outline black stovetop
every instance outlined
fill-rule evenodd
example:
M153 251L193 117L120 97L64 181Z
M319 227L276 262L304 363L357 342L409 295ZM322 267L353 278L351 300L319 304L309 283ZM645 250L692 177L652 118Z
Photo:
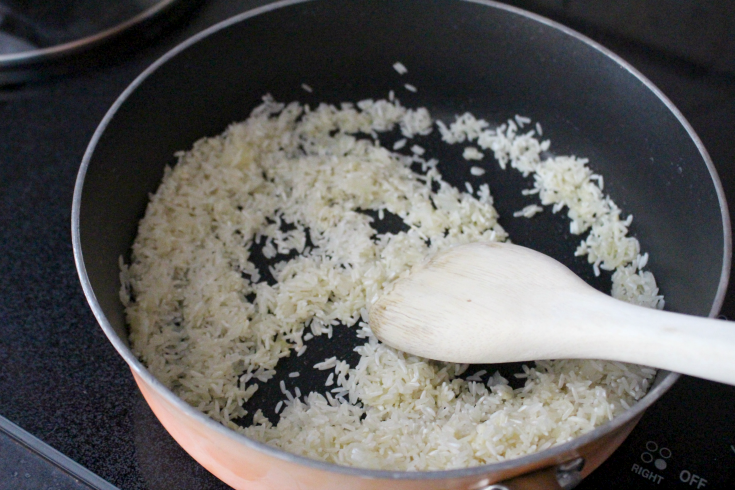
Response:
M81 72L0 88L0 293L0 414L120 489L217 489L226 487L185 454L159 424L139 394L127 367L102 333L86 303L74 267L70 236L70 215L73 186L80 161L95 128L117 96L149 64L188 36L230 15L267 2L255 0L214 0L204 3L182 20L168 26L144 48L116 51L116 58ZM630 0L619 5L656 4L655 16L650 8L628 24L620 7L608 17L593 8L610 2L518 0L510 3L537 11L576 28L616 52L650 78L684 114L704 142L720 174L733 214L735 202L735 68L735 22L730 2L709 3ZM705 488L735 489L735 387L684 377L645 416L623 447L577 488L584 490ZM88 488L45 482L25 472L23 465L33 458L9 453L0 436L0 488ZM730 286L722 313L735 320L735 287Z

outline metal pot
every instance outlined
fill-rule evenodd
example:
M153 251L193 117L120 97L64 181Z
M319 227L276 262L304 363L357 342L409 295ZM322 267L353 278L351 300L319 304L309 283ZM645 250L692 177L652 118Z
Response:
M729 217L718 176L698 137L671 102L635 69L596 43L554 22L514 8L488 1L378 0L288 0L248 12L213 27L175 48L139 76L114 104L95 133L80 168L74 196L72 226L75 259L85 294L102 328L131 369L141 391L163 425L194 458L228 484L241 489L496 489L571 488L598 466L618 447L644 413L676 380L679 375L660 371L650 392L622 416L577 439L523 458L471 468L428 472L395 472L343 467L289 454L232 432L185 404L152 376L129 350L122 304L119 300L118 257L127 257L150 194L158 187L165 165L174 164L173 152L188 148L200 137L218 134L231 122L244 119L267 92L280 101L337 102L384 97L393 88L406 106L427 106L435 118L447 119L466 110L496 123L520 113L542 122L555 152L589 157L591 167L605 176L606 190L625 211L636 216L632 230L651 257L650 264L666 296L668 309L698 315L716 315L722 303L730 268L731 245ZM594 278L587 263L572 256L577 241L562 218L548 213L530 220L502 221L514 241L557 257L595 286L609 290L609 279ZM495 169L486 174L502 217L521 207L520 189L528 185L520 176ZM446 180L462 185L466 164L441 168ZM443 162L453 158L442 145L429 150ZM391 66L401 60L410 71L401 78ZM419 88L417 93L402 90L407 82ZM313 95L301 89L302 82L314 87Z

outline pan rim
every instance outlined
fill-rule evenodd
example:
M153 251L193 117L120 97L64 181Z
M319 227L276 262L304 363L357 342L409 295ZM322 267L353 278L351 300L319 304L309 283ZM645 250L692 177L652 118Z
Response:
M561 462L564 456L619 428L639 416L669 389L681 375L674 373L664 374L663 380L626 412L597 428L572 440L529 455L504 461L466 468L428 471L392 471L343 466L316 460L284 451L254 440L225 427L183 401L153 376L142 364L117 334L105 316L97 300L86 272L81 245L79 222L83 186L87 170L98 142L118 110L132 93L154 72L168 61L198 42L214 33L251 18L271 11L316 0L284 0L247 11L220 22L192 36L169 51L144 70L123 92L110 108L97 128L84 154L76 180L72 206L72 234L73 252L77 270L86 298L98 322L110 341L129 366L131 370L166 400L189 417L222 435L248 447L284 461L319 470L370 479L413 480L457 479L488 474L551 461ZM632 74L659 98L678 120L697 147L708 169L718 197L723 225L723 265L716 295L709 316L717 316L724 300L730 273L732 248L731 223L723 187L709 154L691 126L674 104L649 80L631 65L602 45L563 25L539 15L491 0L458 0L510 12L553 28L586 44L605 55Z

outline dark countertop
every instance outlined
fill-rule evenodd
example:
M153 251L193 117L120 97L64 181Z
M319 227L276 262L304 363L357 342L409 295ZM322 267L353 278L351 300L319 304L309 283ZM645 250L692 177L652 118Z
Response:
M126 366L97 325L79 285L72 254L70 219L73 186L82 156L94 130L114 100L141 71L170 48L213 22L266 1L205 2L187 19L168 27L153 43L101 66L63 77L0 88L0 271L4 272L0 287L0 414L122 489L171 488L226 488L188 458L160 426L141 397ZM718 169L733 213L735 201L735 76L718 64L715 70L699 60L685 59L638 41L624 40L596 24L577 17L570 20L548 5L541 12L555 16L613 50L648 76L680 109L702 139ZM722 313L735 319L735 289L731 286ZM724 395L735 399L732 389L717 387ZM0 481L0 488L11 488L7 482Z

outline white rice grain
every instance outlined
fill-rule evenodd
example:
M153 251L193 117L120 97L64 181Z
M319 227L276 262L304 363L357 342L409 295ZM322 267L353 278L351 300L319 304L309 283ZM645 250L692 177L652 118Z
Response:
M397 62L393 64L393 69L394 67L395 71L402 75L406 74L408 71L404 64L400 62Z
M475 147L469 146L464 149L463 154L463 158L466 160L481 160L484 158L484 154Z
M534 204L524 207L522 210L514 212L513 215L515 217L521 217L530 218L538 213L543 211L543 208L541 206Z

